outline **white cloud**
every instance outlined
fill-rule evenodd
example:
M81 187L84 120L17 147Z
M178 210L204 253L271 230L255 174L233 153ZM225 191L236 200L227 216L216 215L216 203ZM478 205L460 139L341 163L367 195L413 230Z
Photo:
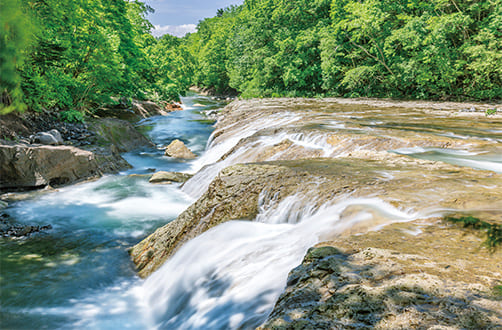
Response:
M194 24L185 24L181 25L167 25L163 26L159 25L154 25L154 29L153 29L152 33L155 37L159 37L165 34L168 34L173 35L178 37L182 37L188 33L191 33L196 32L196 25Z

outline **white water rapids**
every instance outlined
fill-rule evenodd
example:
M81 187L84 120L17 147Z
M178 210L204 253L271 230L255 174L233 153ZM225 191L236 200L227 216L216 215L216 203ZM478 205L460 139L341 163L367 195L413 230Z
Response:
M250 113L244 122L233 123L214 131L206 144L211 128L199 122L205 119L195 105L207 101L202 111L219 107L208 99L186 98L185 110L168 116L145 119L140 125L152 127L148 134L160 148L128 153L125 158L135 166L131 172L105 177L97 181L63 188L56 192L15 204L7 210L12 216L31 223L52 225L53 231L31 247L31 241L20 242L4 260L28 264L27 268L16 268L13 277L12 295L2 307L12 320L10 324L30 325L35 328L95 329L252 329L265 321L286 284L288 273L301 262L309 248L320 242L359 225L367 224L371 230L381 225L431 217L441 214L441 210L409 211L397 208L373 195L365 198L342 194L319 206L315 198L291 194L281 200L263 190L259 196L258 214L255 219L229 221L213 228L185 244L154 273L145 280L138 278L128 260L126 249L150 232L175 218L196 198L200 197L223 168L239 163L291 159L305 151L307 156L333 158L346 156L355 151L383 151L379 147L389 141L398 143L402 129L394 121L394 112L387 118L384 112L375 111L365 118L352 110L333 115L329 111L320 115L307 109L290 111L278 107L275 111ZM494 147L490 152L458 148L454 149L408 146L405 141L394 148L393 153L500 172L502 160ZM126 175L150 173L152 169L198 173L180 188L176 185L150 185L144 177ZM167 159L161 149L175 138L182 139L200 157L190 162ZM460 131L463 140L477 134L480 140L491 142L483 137L499 133L469 127ZM377 173L381 181L395 179L392 170ZM379 138L381 145L374 145L374 140L359 138L369 132ZM422 134L427 127L405 127ZM27 302L16 297L17 291L30 297ZM16 254L18 248L24 248L26 255ZM339 133L341 137L333 142L330 138ZM280 146L271 153L265 151Z
M323 236L335 234L376 216L386 218L388 223L415 219L417 215L403 212L376 198L342 198L330 205L326 205L315 211L310 205L296 212L293 218L298 219L296 224L291 224L291 206L302 202L302 197L294 196L276 205L270 205L258 215L260 222L240 221L227 222L208 231L187 243L156 272L150 276L136 292L143 298L142 305L148 316L148 327L158 329L244 329L256 327L264 321L284 287L289 271L300 263L307 250L321 240ZM346 209L355 206L360 207L361 211L346 218L341 216Z
M264 190L260 197L259 213L254 221L232 221L219 225L187 243L137 289L148 318L148 326L157 329L242 329L253 328L265 321L275 302L284 288L289 271L300 263L307 250L317 243L362 223L379 219L380 225L440 215L431 210L420 213L402 211L377 198L353 198L346 195L316 209L315 199L306 203L303 196L290 196L278 203ZM199 172L183 186L183 191L196 198L202 195L210 183L222 169L234 164L256 161L264 149L289 140L292 145L319 151L321 157L339 157L347 154L342 145L337 146L327 143L327 135L320 132L303 133L281 132L270 134L260 134L273 128L293 125L301 119L301 114L279 113L250 120L242 127L222 127L225 139L215 139L216 130L210 139L206 153L191 166ZM443 160L470 166L462 151L450 151ZM499 158L488 158L488 163L479 168L497 170L499 165ZM274 160L282 157L280 153L272 155L264 160ZM336 125L335 129L346 129L346 125ZM254 135L258 137L241 143ZM479 165L483 160L472 160ZM413 154L421 151L413 149Z

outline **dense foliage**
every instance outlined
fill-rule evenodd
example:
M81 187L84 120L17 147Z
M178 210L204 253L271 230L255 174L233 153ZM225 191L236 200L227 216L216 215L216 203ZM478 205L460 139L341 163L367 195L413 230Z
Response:
M240 93L244 97L283 96L360 96L458 100L502 100L502 0L245 0L243 5L220 9L215 17L200 21L197 32L180 39L167 35L156 40L150 33L152 26L145 18L150 8L138 0L28 0L1 0L0 5L0 113L28 107L36 110L45 108L60 109L66 116L112 103L120 97L174 100L193 84L221 93Z
M184 39L198 63L194 83L221 92L234 89L246 96L315 96L320 95L394 97L416 98L493 100L502 98L502 0L447 0L245 0L242 6L220 10L217 16L200 22L197 33Z
M152 27L145 17L150 8L140 1L110 0L35 0L31 1L3 0L0 4L0 59L2 99L0 103L0 111L4 113L16 109L23 109L26 105L35 110L46 108L61 109L63 118L74 117L76 113L113 103L119 97L132 97L140 99L177 99L180 92L190 84L185 81L192 73L182 71L170 56L169 48L178 49L180 41L176 38L165 37L157 41L150 33ZM159 62L159 53L164 56Z

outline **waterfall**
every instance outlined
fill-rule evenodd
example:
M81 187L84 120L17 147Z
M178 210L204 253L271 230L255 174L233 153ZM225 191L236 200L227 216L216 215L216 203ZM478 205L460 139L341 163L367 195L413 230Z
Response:
M313 201L307 202L300 196L292 196L278 203L269 203L260 207L261 211L256 221L231 221L215 227L187 243L157 271L146 280L141 289L144 297L143 303L150 327L164 329L226 329L251 328L260 325L267 317L285 285L289 271L300 263L307 250L327 235L335 235L361 222L370 222L377 218L385 218L387 223L399 221L409 221L416 218L418 214L412 214L401 211L377 198L341 198L332 204L315 209ZM350 208L358 210L344 215Z

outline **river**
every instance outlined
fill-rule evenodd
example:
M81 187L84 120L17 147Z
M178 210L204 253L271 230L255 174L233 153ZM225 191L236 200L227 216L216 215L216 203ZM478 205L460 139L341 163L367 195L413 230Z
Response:
M364 223L376 229L388 224L405 222L439 216L459 203L452 199L475 181L479 187L476 204L463 206L462 213L468 210L496 214L500 209L500 201L489 197L496 194L502 170L500 123L483 117L476 125L470 125L471 118L454 118L442 112L432 114L397 108L342 107L335 102L314 100L257 100L241 104L224 114L216 132L202 112L224 106L209 98L193 95L183 99L185 110L143 120L137 126L156 143L156 148L139 150L123 155L134 166L131 170L94 181L67 187L11 204L5 212L22 224L51 225L52 229L26 239L0 240L2 327L22 329L201 329L254 328L264 322L284 288L290 270L300 264L308 248L336 233L340 233ZM239 163L298 160L311 158L315 175L297 184L298 191L280 199L264 187L259 194L257 215L250 221L230 221L210 229L185 244L154 273L144 281L137 276L127 250L157 228L173 220L199 197L223 168ZM151 185L142 174L152 173L153 169L197 173L182 189L177 185ZM171 160L163 156L163 148L175 138L181 139L200 157L192 161ZM442 162L477 169L463 172ZM333 159L353 157L338 164ZM294 168L305 167L305 163L290 165Z
M134 168L116 175L109 175L95 181L62 188L54 192L40 194L36 197L10 204L6 211L17 223L33 225L51 225L52 229L27 238L17 239L0 239L1 308L0 321L2 328L27 329L81 328L110 329L126 328L143 329L148 327L137 305L139 301L130 290L140 283L126 250L158 227L176 218L194 200L179 189L179 185L151 185L147 178L130 174L148 174L153 170L182 171L191 171L192 162L173 160L163 156L163 148L174 139L181 139L197 154L202 153L213 128L202 111L221 108L223 104L206 97L192 96L183 98L184 111L173 112L166 116L157 116L140 121L137 126L152 139L157 148L139 150L122 155Z

